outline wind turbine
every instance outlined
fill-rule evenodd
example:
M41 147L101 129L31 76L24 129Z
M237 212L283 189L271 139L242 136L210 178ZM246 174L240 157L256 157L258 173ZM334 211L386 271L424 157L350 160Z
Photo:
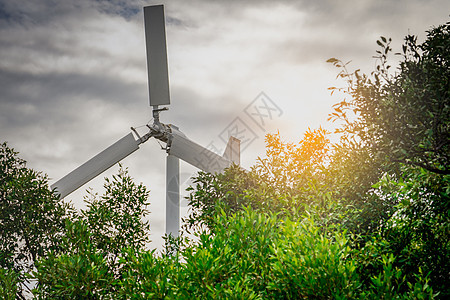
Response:
M164 9L163 5L144 7L144 15L148 78L149 96L150 106L152 106L153 124L147 126L148 132L141 137L133 127L131 132L56 182L52 186L63 198L108 169L137 150L141 144L153 137L167 144L163 149L167 152L166 169L166 233L177 237L180 226L179 158L202 170L211 173L219 173L233 163L240 164L240 140L230 136L223 157L199 145L188 138L174 125L161 123L159 117L161 112L167 110L170 102L166 41Z

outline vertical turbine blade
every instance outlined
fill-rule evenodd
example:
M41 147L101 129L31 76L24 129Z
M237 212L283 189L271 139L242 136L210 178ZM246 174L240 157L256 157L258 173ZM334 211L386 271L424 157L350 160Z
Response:
M168 155L166 163L166 234L174 237L178 237L178 232L180 228L180 203L179 170L179 159L172 155Z
M225 150L223 156L225 158L231 161L235 164L240 165L240 140L232 136L230 136Z
M139 143L134 138L132 133L130 133L124 137L73 171L52 185L51 188L55 188L63 198L97 176L112 166L138 149L139 149Z
M167 58L166 39L165 26L164 9L163 5L157 5L144 7L144 14L145 32L147 56L148 81L150 105L152 106L163 105L170 105L168 70Z

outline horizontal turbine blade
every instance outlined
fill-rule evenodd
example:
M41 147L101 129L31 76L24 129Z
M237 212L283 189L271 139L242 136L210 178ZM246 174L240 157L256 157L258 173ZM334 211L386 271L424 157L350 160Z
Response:
M147 59L148 81L150 105L152 106L163 105L170 105L170 100L169 85L168 70L165 27L164 6L162 5L144 7L144 17Z
M52 190L54 187L63 199L65 197L109 168L135 151L139 149L139 142L135 140L133 134L130 133L85 163L62 178L51 186Z
M213 173L221 173L226 168L230 166L232 162L217 154L180 135L172 133L171 136L171 145L169 150L169 154L175 156L192 165L206 172Z

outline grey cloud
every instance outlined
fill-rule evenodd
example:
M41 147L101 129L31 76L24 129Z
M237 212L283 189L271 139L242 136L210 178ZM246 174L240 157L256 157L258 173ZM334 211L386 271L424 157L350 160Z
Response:
M29 103L35 105L46 105L51 106L60 103L71 101L75 99L83 101L91 99L102 99L103 101L121 103L128 105L134 105L146 98L145 93L146 89L144 85L131 82L126 82L108 74L100 74L96 73L90 74L65 73L61 74L42 74L37 76L22 72L16 72L0 70L0 87L3 91L0 103Z
M423 31L433 26L436 19L445 20L449 11L444 9L440 17L436 15L436 10L429 7L446 7L450 10L450 5L447 1L437 0L427 3L421 1L368 1L348 2L326 1L284 1L284 3L292 3L297 9L306 13L306 17L301 24L301 31L296 35L292 35L281 41L270 42L264 47L266 60L270 61L276 58L280 58L287 64L291 63L298 64L323 64L329 57L337 57L346 60L360 59L367 61L370 66L371 57L378 48L375 41L381 36L392 37L394 46L399 47L406 35L410 33L424 36ZM420 29L416 32L409 32L411 27ZM302 32L314 33L303 37Z
M173 87L171 94L171 106L169 111L167 120L177 125L182 126L182 125L201 130L206 126L211 129L215 124L226 123L230 118L232 110L224 111L226 98L220 99L210 99L199 92L187 87ZM211 133L213 136L214 132Z
M0 16L0 21L3 26L11 26L18 25L28 28L39 25L48 24L57 19L64 19L66 16L76 14L82 12L87 13L90 7L90 1L83 0L75 1L59 1L55 0L33 1L19 0L13 1L3 0L0 4L1 11Z
M105 13L113 15L119 15L125 19L129 20L141 14L142 14L142 5L141 1L133 0L95 0L94 2L98 10Z
M166 22L167 26L171 26L178 27L186 28L190 26L189 23L179 18L174 17L170 16L166 16Z

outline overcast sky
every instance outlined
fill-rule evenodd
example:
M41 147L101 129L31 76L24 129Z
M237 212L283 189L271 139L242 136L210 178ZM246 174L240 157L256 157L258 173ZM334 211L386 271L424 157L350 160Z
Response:
M223 151L229 130L238 130L243 140L242 165L248 169L257 157L264 155L264 134L278 130L287 141L299 141L307 128L330 127L326 119L338 97L331 97L327 87L344 84L335 79L337 70L325 62L332 56L351 62L350 69L373 70L376 41L380 36L392 37L394 52L399 51L404 36L410 33L424 39L426 30L449 20L450 4L448 0L411 0L389 1L381 0L335 1L210 1L202 0L148 1L42 0L36 1L0 0L0 142L6 141L28 161L28 166L48 174L52 183L130 132L130 128L147 124L151 118L151 109L148 103L146 65L142 6L165 3L171 98L170 110L161 114L161 122L176 124L189 137L201 145ZM164 232L165 190L165 153L155 140L150 140L123 162L137 182L143 182L151 191L151 212L152 237L157 247L161 242L159 236ZM119 168L115 167L68 197L80 208L85 190L89 185L100 192L104 177L116 173ZM182 162L181 172L183 181L196 172L194 168ZM187 200L182 200L184 212ZM254 115L258 106L260 115Z

